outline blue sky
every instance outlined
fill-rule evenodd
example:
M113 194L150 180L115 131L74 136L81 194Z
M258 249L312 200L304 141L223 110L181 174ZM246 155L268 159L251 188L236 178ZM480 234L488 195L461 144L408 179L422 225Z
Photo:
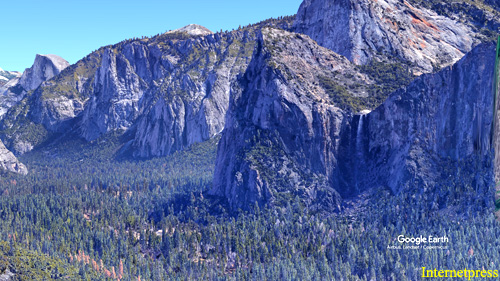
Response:
M8 0L1 3L0 58L0 69L22 71L31 66L36 54L56 54L73 63L102 46L116 43L128 38L154 35L169 30L176 29L192 23L203 25L213 31L228 30L269 18L295 14L303 0L254 0L250 1L232 0L187 0L181 1L163 0L145 0L139 1L123 0L119 1L111 0Z

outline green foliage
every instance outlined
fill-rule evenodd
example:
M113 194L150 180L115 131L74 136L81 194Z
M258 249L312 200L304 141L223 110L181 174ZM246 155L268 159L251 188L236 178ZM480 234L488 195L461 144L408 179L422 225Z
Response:
M191 38L196 37L185 32L174 32L170 33L165 33L157 37L156 39L162 41L171 41L182 40L180 41L186 40Z
M14 273L14 280L58 280L62 279L71 280L78 280L79 278L77 269L66 261L58 258L53 258L38 252L26 249L25 246L20 243L0 241L0 275L8 270L12 273Z
M40 95L44 99L53 99L61 96L70 98L71 99L79 99L83 100L89 97L93 89L93 81L96 72L101 63L102 49L90 54L81 60L65 69L58 75L52 79L43 86L36 90L36 93Z
M329 96L331 101L339 107L343 109L348 109L355 113L367 109L373 110L385 101L389 95L398 89L411 83L415 77L410 71L408 67L401 63L386 63L375 60L366 65L358 66L359 71L369 76L375 83L368 87L368 97L359 97L355 96L347 89L341 85L333 78L325 76L319 76L319 82Z
M409 67L399 62L391 63L386 63L375 60L372 60L368 65L359 66L360 71L366 74L375 81L375 85L369 87L369 96L367 101L365 101L367 108L373 109L385 101L390 94L400 88L408 85L416 78L409 69Z
M29 97L24 99L11 108L9 110L2 122L2 130L0 130L0 135L3 135L4 143L9 146L13 144L14 141L20 141L29 143L35 147L44 142L49 138L50 134L42 124L37 124L30 120L28 116L32 101Z
M353 112L358 112L369 107L370 105L365 98L357 97L350 93L346 88L339 84L333 79L329 77L325 76L319 76L318 78L321 86L324 88L330 99L336 106L342 109L349 110Z
M245 161L249 161L262 175L262 176L266 181L275 185L279 184L277 181L279 178L276 172L270 167L282 165L284 154L283 149L278 145L279 141L274 141L276 136L273 133L266 130L256 129L256 133L252 139L246 140L250 148L245 154ZM264 143L263 140L267 140Z

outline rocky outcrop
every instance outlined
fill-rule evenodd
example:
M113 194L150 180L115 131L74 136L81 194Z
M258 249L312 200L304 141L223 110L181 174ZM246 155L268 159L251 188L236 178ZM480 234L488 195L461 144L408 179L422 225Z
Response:
M15 274L10 271L10 269L6 269L5 272L0 275L0 281L7 281L12 280L13 277L14 279Z
M351 77L351 83L369 85L370 81L360 73L353 72L354 67L345 59L316 45L305 36L270 29L263 31L260 47L238 87L233 88L231 103L218 151L212 194L225 197L233 209L250 209L256 203L282 204L298 196L309 206L323 206L330 210L338 209L342 198L350 197L372 188L388 188L396 195L404 190L410 192L435 191L437 206L444 207L456 190L474 190L477 197L486 205L493 181L493 155L491 142L493 111L492 79L495 49L493 44L480 45L458 63L432 75L423 75L407 87L396 92L385 102L373 111L354 115L350 109L355 101L363 101L363 88L349 87L346 77ZM341 86L352 91L340 91Z
M46 108L61 108L52 104L46 100L53 100L60 103L60 100L66 98L58 95L61 91L67 89L67 79L57 78L68 65L67 61L55 55L37 55L33 66L25 71L21 77L10 80L4 87L0 88L0 114L1 120L0 125L1 131L0 135L5 144L13 151L20 154L24 153L32 149L36 143L42 142L47 135L44 128L36 125L42 121L40 112L47 112ZM45 99L43 98L50 95L51 99ZM78 78L78 75L71 76ZM38 121L36 124L33 119ZM69 76L61 76L66 78Z
M356 150L357 163L343 169L345 175L351 175L350 186L361 186L365 188L380 186L388 187L396 194L406 190L432 190L442 206L449 203L448 196L453 196L454 190L469 188L475 192L474 196L490 203L489 193L494 185L493 174L494 143L500 140L492 137L493 107L493 88L495 61L495 43L485 43L475 48L456 64L432 75L424 75L416 80L407 87L394 93L390 98L374 111L364 116L356 116L353 123L357 123L346 138L351 148L342 157L346 159Z
M88 140L93 140L112 129L128 129L137 117L139 104L140 99L148 89L154 78L158 79L158 77L153 77L152 69L157 61L161 78L161 71L163 71L160 60L161 53L157 52L155 57L145 44L139 44L133 43L125 46L123 54L116 52L111 48L106 48L102 54L101 63L95 74L93 89L93 93L84 110L80 128L82 136Z
M68 62L62 58L56 55L43 55L37 54L34 63L32 67L25 70L19 81L19 83L23 88L26 92L36 89L42 82L46 81L59 74L64 69L69 66Z
M192 25L149 38L124 41L112 46L103 47L70 67L49 81L45 82L8 113L8 117L2 121L2 138L8 147L20 153L47 140L52 133L76 132L88 141L92 141L112 131L126 131L130 137L124 150L136 157L144 158L166 155L195 143L210 139L221 132L225 123L224 117L228 107L230 86L247 67L255 47L256 32L265 25L278 25L291 22L292 16L281 20L266 21L230 32L214 34L204 27Z
M210 194L226 197L232 209L248 209L253 207L255 202L276 204L298 197L305 201L308 205L320 204L335 208L339 205L340 196L334 188L338 185L339 173L339 153L341 136L350 119L353 104L367 95L368 89L373 82L366 76L357 72L356 68L345 58L317 45L314 41L306 36L275 29L263 29L256 53L245 74L231 91L231 101L226 123L219 145L213 187ZM350 92L341 89L353 89Z
M474 37L470 27L449 18L437 14L433 11L423 8L418 8L405 1L393 0L305 0L300 7L294 26L294 31L307 34L321 45L343 55L356 64L366 64L375 58L380 59L395 57L411 64L416 74L431 72L435 69L450 65L456 62L478 42Z
M24 164L20 163L17 159L13 154L13 153L8 150L0 140L0 169L7 171L21 174L25 175L29 172L28 171Z
M67 61L56 55L41 55L37 54L33 66L25 70L23 74L13 78L0 88L0 117L4 115L8 110L22 99L23 99L28 92L37 89L41 84L57 75L69 65ZM14 72L8 72L12 74Z
M213 32L206 28L202 26L195 24L191 24L179 29L178 29L168 32L168 34L181 33L186 33L192 36L204 36L208 35L213 34Z
M85 106L79 126L82 136L88 140L93 140L110 131L117 130L135 130L135 135L130 144L135 157L149 157L166 155L195 143L207 140L219 133L224 128L224 118L228 105L230 84L246 67L254 48L253 34L248 32L238 32L219 35L213 35L200 26L191 25L144 42L136 41L125 44L117 48L107 48L103 51L102 62L95 75L92 96ZM200 30L207 35L199 36Z
M134 155L140 157L146 157L166 155L189 146L194 143L205 141L220 133L224 127L225 121L225 115L228 107L230 86L236 79L237 75L243 72L246 68L255 46L255 31L229 33L221 36L217 35L211 35L173 44L169 50L165 49L163 55L168 54L169 61L164 63L168 66L161 86L152 89L144 101L146 106L137 123L136 132L132 145Z

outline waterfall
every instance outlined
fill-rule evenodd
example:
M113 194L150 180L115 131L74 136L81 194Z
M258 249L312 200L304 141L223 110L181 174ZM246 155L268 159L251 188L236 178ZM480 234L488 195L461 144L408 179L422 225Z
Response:
M360 114L356 132L355 145L354 161L355 167L353 173L355 186L354 184L355 193L360 193L360 181L363 177L362 172L362 168L364 164L364 159L363 136L363 125L365 114Z
M363 154L363 126L364 114L360 115L357 129L356 138L356 155L359 160L362 160Z

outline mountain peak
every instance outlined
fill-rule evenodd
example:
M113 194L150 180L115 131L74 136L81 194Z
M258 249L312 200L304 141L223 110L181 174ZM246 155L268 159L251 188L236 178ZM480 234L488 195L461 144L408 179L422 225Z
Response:
M36 63L37 59L44 58L46 58L50 60L58 69L62 70L69 66L69 64L66 60L61 57L57 55L51 54L37 54L36 57L35 61Z
M189 35L198 36L203 36L213 34L213 32L208 29L207 28L200 25L194 24L190 24L188 25L183 27L179 29L177 29L166 33L188 33Z
M23 88L27 91L33 90L37 88L41 83L48 80L58 74L67 67L70 66L68 62L62 58L56 55L50 54L45 55L41 54L37 54L34 63L32 67L25 70L25 71L20 79L20 83Z

